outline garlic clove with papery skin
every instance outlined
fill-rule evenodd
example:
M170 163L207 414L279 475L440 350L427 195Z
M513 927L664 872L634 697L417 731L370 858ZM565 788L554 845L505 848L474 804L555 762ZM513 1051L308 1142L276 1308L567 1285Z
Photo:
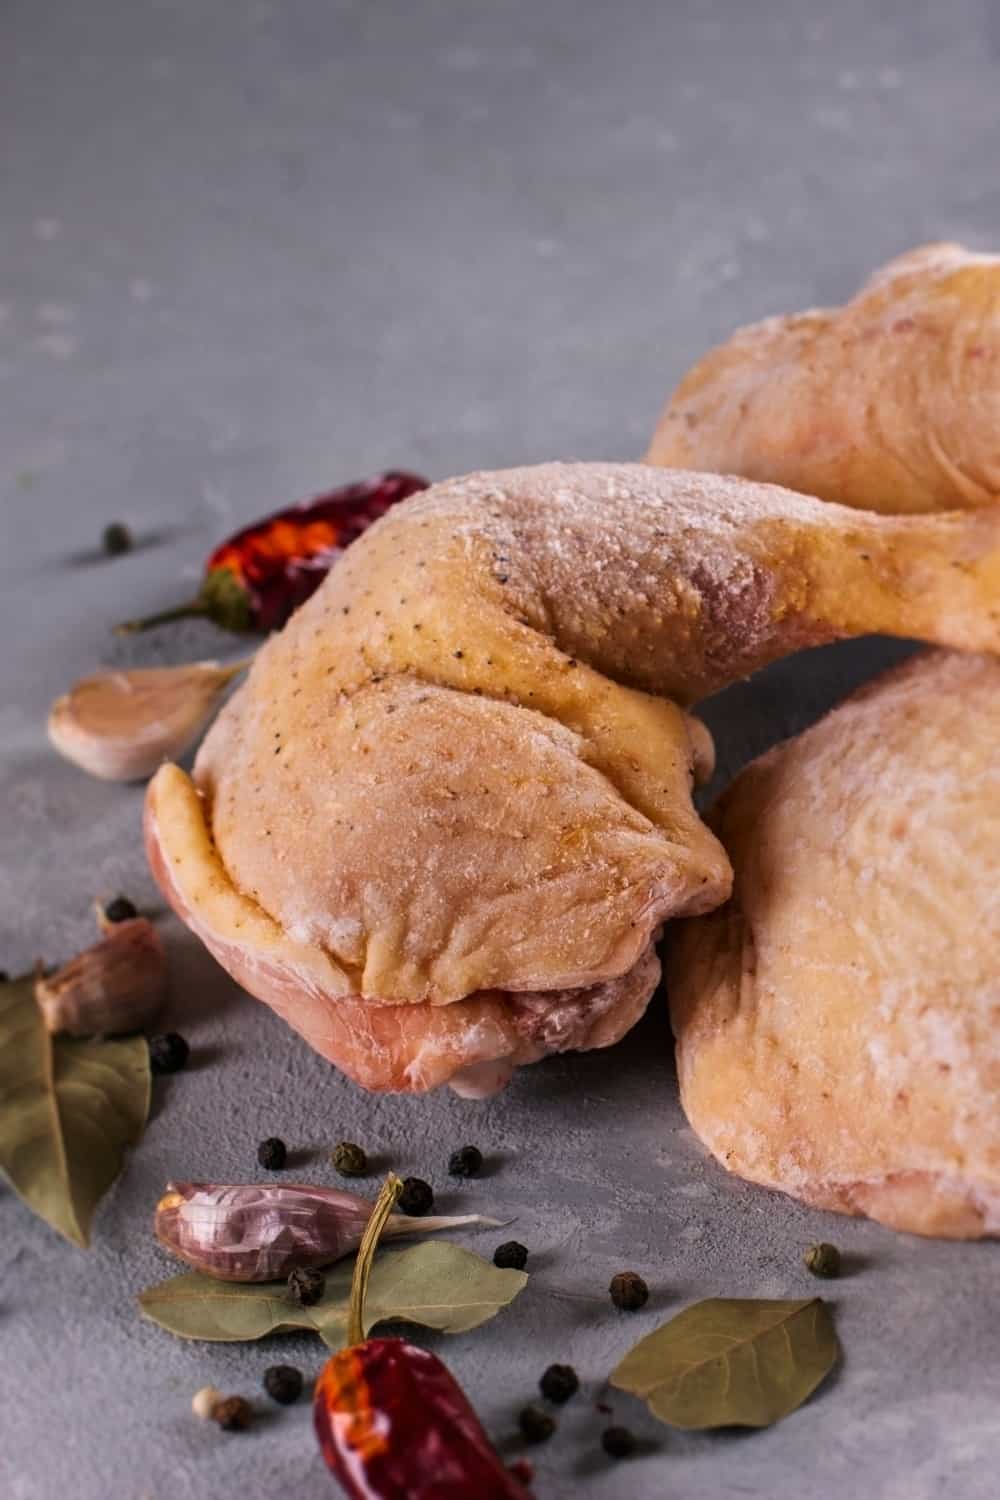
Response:
M177 760L193 744L217 710L232 679L248 665L250 658L226 666L208 660L175 667L112 671L83 678L53 703L47 723L50 742L62 756L97 778L112 781L132 781L150 777L164 760Z
M373 1208L372 1200L343 1190L299 1183L230 1184L171 1182L154 1209L154 1232L162 1247L201 1273L223 1281L254 1282L284 1280L292 1270L329 1265L357 1250ZM393 1213L383 1230L384 1238L468 1227L499 1227L497 1220L475 1215L417 1217Z
M153 1019L165 999L167 982L167 964L163 941L147 917L137 917L114 925L101 941L77 955L53 974L37 978L34 992L47 1030L51 1033L66 1033L73 1036L114 1035L137 1031Z

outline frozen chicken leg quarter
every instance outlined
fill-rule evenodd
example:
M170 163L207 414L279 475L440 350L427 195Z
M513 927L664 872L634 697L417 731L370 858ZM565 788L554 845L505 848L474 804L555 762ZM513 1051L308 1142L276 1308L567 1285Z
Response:
M847 304L770 318L741 329L695 364L668 400L646 457L649 463L735 474L780 484L832 501L886 513L912 513L994 506L1000 499L1000 255L973 252L953 243L931 243L905 253L878 269Z
M711 819L734 864L735 892L726 907L676 928L671 947L670 992L683 1105L694 1130L729 1170L823 1208L870 1216L898 1230L963 1239L1000 1234L1000 979L1000 663L989 657L927 652L866 687L818 724L748 767L725 796Z
M989 513L899 518L861 514L764 485L637 465L549 464L450 480L398 505L351 547L319 590L263 648L201 747L192 779L171 765L154 778L145 804L148 856L168 900L229 971L365 1088L422 1092L447 1082L464 1094L500 1088L516 1067L555 1052L612 1045L639 1019L660 977L654 944L664 920L711 910L730 893L730 861L691 803L692 783L711 769L711 737L685 706L798 647L879 630L989 652L1000 646L1000 516Z

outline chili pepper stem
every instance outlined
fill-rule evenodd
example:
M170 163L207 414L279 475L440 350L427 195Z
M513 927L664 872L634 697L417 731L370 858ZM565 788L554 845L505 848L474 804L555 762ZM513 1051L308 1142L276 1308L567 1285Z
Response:
M187 603L146 617L131 620L117 624L114 628L114 633L120 635L138 633L157 626L185 618L209 616L210 611L208 605L199 597Z
M383 1230L391 1215L402 1189L402 1181L395 1173L389 1173L377 1199L360 1244L353 1274L350 1297L347 1333L347 1345L351 1346L362 1343L365 1337L364 1326L364 1305L374 1255Z

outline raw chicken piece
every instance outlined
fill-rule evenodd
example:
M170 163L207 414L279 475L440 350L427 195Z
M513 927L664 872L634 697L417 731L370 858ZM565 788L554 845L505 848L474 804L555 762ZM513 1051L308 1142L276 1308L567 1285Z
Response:
M909 252L885 265L844 307L771 318L737 331L726 343L706 354L686 375L666 405L646 458L651 464L709 470L773 482L832 501L890 514L990 505L1000 499L1000 256L972 253L955 244L932 244Z
M899 1230L958 1238L1000 1234L1000 895L1000 665L993 658L927 653L869 685L810 730L755 762L738 778L711 818L736 868L733 900L712 915L678 925L672 936L670 990L682 1099L693 1129L730 1171L829 1209L870 1216Z
M314 598L265 646L201 748L193 780L168 766L151 783L146 810L149 856L167 897L228 970L366 1088L424 1090L454 1077L464 1091L500 1086L515 1065L567 1047L608 1045L637 1019L657 982L651 943L666 918L711 910L730 892L729 860L691 805L692 780L711 769L711 739L670 697L686 703L799 646L878 629L987 650L1000 645L1000 516L981 514L904 519L860 515L767 486L630 465L547 465L449 481L398 507L353 546Z

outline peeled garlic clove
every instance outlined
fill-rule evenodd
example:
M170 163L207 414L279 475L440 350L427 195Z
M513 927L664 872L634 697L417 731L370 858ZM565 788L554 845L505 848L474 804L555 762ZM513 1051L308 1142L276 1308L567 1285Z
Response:
M147 918L138 917L114 925L103 940L73 958L55 973L36 980L35 993L48 1032L64 1032L74 1036L113 1035L139 1030L153 1018L165 999L167 974L165 952L161 938Z
M179 759L196 739L217 710L230 681L249 664L247 659L225 667L211 660L175 667L106 672L82 679L53 703L48 720L49 741L67 759L98 778L117 782L148 778L165 759Z
M198 1271L221 1280L247 1282L284 1280L293 1269L325 1266L357 1250L374 1205L369 1199L342 1190L302 1184L225 1185L171 1182L154 1210L154 1232L163 1247ZM394 1214L388 1221L383 1238L473 1225L496 1226L497 1221L474 1215L420 1218Z

